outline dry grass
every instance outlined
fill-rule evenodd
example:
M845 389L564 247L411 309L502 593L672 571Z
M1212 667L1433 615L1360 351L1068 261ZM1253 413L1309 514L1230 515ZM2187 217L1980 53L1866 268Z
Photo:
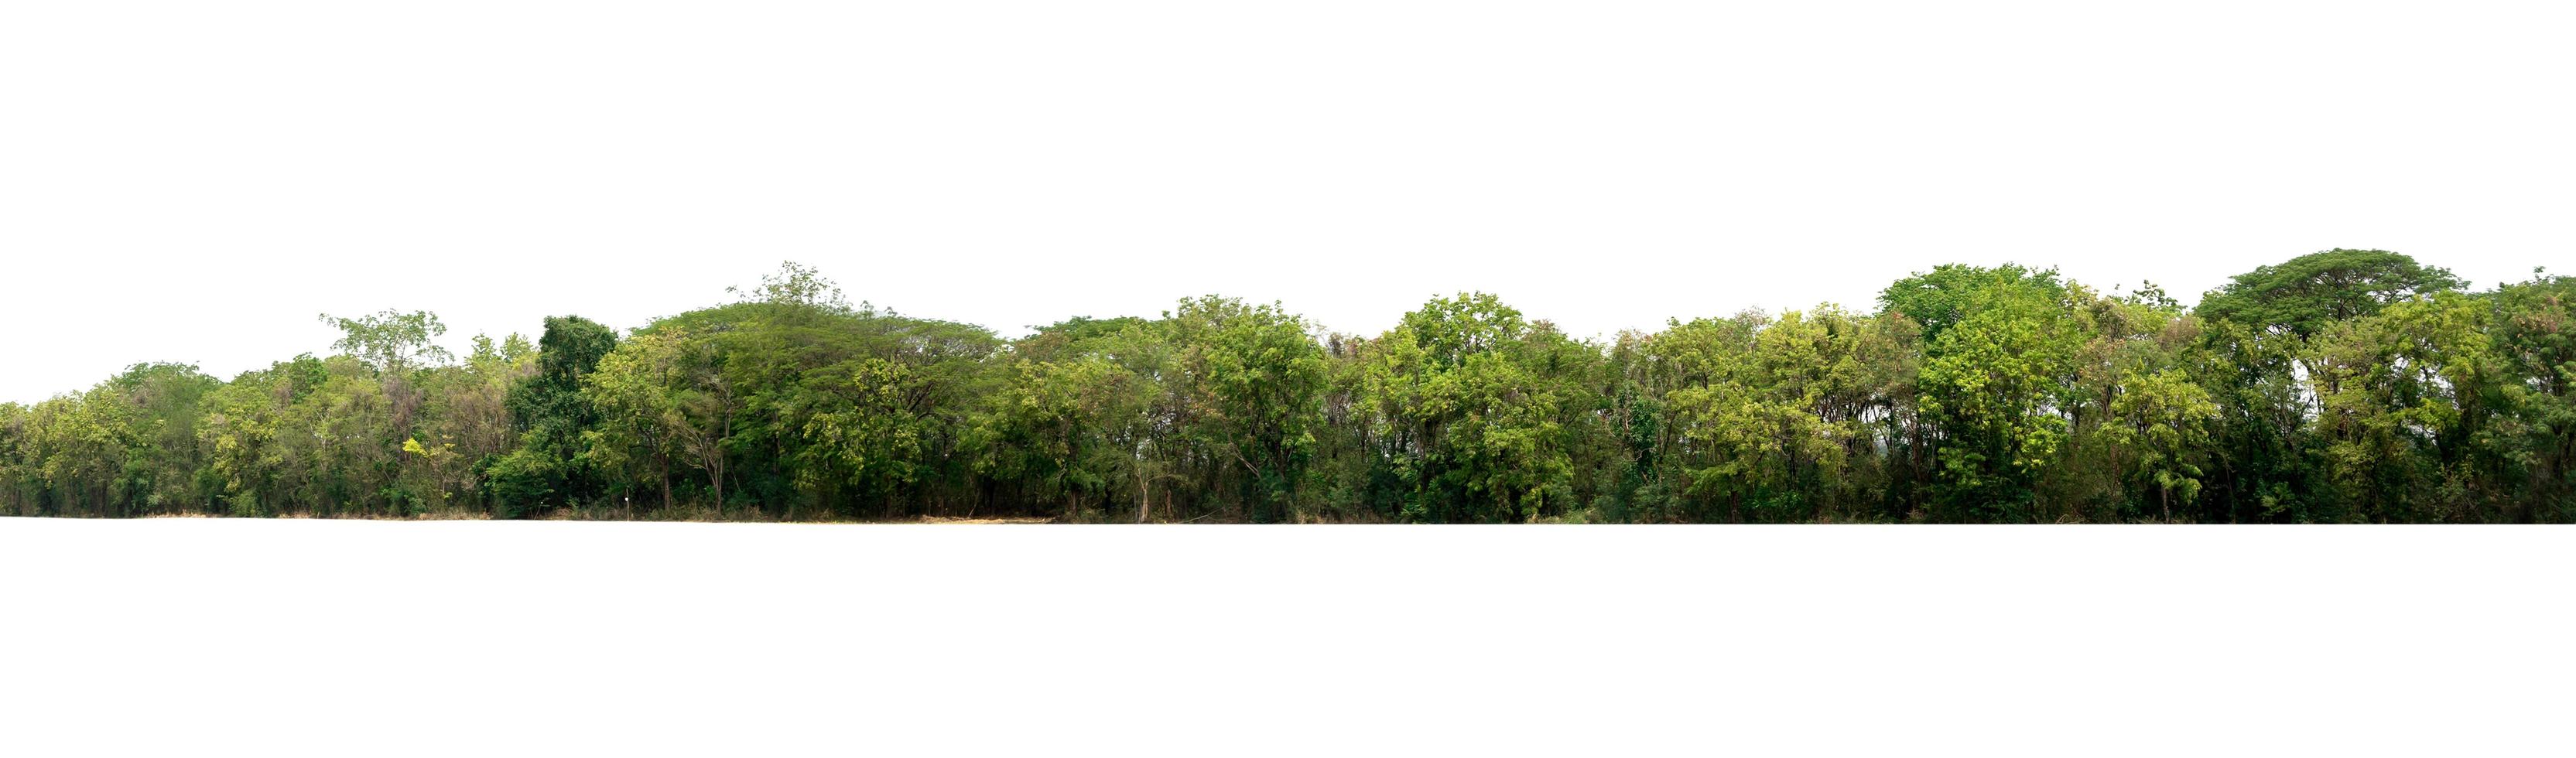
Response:
M913 521L896 523L955 524L1039 524L1054 523L1052 518L959 518L932 516L925 516Z
M140 519L219 519L354 520L391 521L442 521L465 520L492 520L488 513L461 511L439 511L410 516L377 516L357 514L336 514L325 516L318 516L308 513L291 513L268 516L236 516L224 514L198 513L168 513L152 514L136 517Z

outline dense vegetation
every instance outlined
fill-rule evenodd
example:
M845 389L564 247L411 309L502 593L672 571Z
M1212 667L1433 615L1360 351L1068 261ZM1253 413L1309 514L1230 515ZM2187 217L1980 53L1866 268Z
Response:
M1870 313L1836 308L1698 319L1602 342L1574 338L1483 293L1433 299L1379 336L1323 334L1282 308L1214 297L1185 300L1159 318L1072 319L1008 341L982 328L850 304L817 272L791 264L732 303L662 319L625 335L581 317L548 318L540 340L477 338L461 361L436 345L445 328L428 312L324 319L344 332L331 357L302 356L224 381L185 365L141 364L83 393L0 407L0 514L103 516L169 514L878 520L938 516L1038 516L1080 521L1283 522L2554 522L2576 520L2568 474L2576 447L2576 279L2544 276L2475 293L2446 271L2385 251L2331 250L2245 273L2188 309L2155 287L2106 294L2040 269L1946 265L1893 283Z

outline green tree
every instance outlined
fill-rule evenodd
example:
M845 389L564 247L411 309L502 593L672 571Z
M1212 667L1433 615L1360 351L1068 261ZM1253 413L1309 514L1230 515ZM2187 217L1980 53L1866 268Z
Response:
M1306 483L1306 468L1318 443L1316 428L1321 423L1319 402L1326 378L1325 357L1303 320L1274 305L1248 305L1239 300L1210 296L1183 301L1164 317L1169 342L1178 352L1169 371L1152 374L1165 377L1165 384L1177 384L1176 425L1210 456L1240 469L1240 491L1247 519L1256 522L1295 521L1297 500Z
M2041 473L2055 462L2070 428L2063 410L2074 401L2071 390L2087 335L2058 287L2022 279L1978 286L1972 293L1975 306L1929 342L1920 381L1922 411L1940 435L1937 456L1940 478L1933 517L1946 521L2027 521L2037 515L2034 489Z
M2320 402L2319 430L2326 442L2327 479L2351 516L2375 521L2486 520L2492 501L2505 493L2466 479L2472 440L2484 429L2490 409L2482 399L2494 386L2490 340L2484 332L2491 309L2469 296L2446 292L2393 304L2376 314L2333 324L2313 341L2311 382Z
M2497 488L2511 491L2508 520L2565 522L2576 519L2576 482L2570 482L2576 463L2576 278L2547 276L2537 270L2530 281L2502 286L2490 300L2495 312L2488 317L2494 396L2485 399L2496 414L2475 440L2487 459L2483 472Z
M592 398L583 392L583 382L618 345L615 332L602 324L576 316L547 317L538 345L534 371L510 385L504 400L512 428L519 432L519 444L502 457L486 459L483 465L494 486L495 514L506 518L523 515L545 505L582 501L603 495L604 483L582 454L586 448L585 436L599 427L601 415Z
M1684 466L1690 495L1722 506L1728 520L1799 521L1827 518L1873 518L1878 510L1871 499L1883 475L1867 466L1880 438L1870 419L1885 417L1902 362L1894 355L1900 348L1882 323L1823 305L1810 312L1789 311L1774 319L1751 313L1722 321L1704 320L1672 326L1667 342L1671 365L1693 380L1666 393L1664 402L1679 440L1672 457Z
M42 481L37 469L40 465L31 448L29 410L22 403L0 403L0 504L5 504L9 515L26 516L36 515L36 507L41 497Z
M1361 389L1374 416L1382 466L1404 487L1391 515L1409 521L1458 522L1520 522L1572 506L1573 466L1562 412L1567 392L1536 359L1545 343L1563 339L1551 329L1535 329L1515 310L1488 293L1466 293L1453 298L1434 298L1373 344Z
M322 322L341 331L343 336L332 345L333 349L358 358L380 371L398 374L417 367L452 360L452 354L436 344L435 340L446 333L446 328L436 315L425 311L403 312L389 310L352 319L324 314L319 317Z
M2220 413L2207 391L2181 370L2169 368L2149 374L2130 373L2122 377L2122 391L2108 409L2116 422L2106 425L2106 437L2129 450L2124 473L2135 483L2153 488L2160 517L2170 521L2179 502L2188 513L2202 489L2205 472L2199 460L2210 441L2210 428Z
M1115 447L1101 425L1127 417L1142 389L1139 379L1110 361L1095 357L1058 362L1026 362L1018 364L1013 378L999 392L992 410L978 426L986 455L984 473L1020 482L1025 492L1040 502L1058 503L1057 512L1067 520L1080 520L1085 512L1085 498L1095 497L1094 506L1105 500L1110 486L1120 478L1122 465L1128 465L1130 452Z
M2443 268L2423 266L2409 256L2381 250L2334 249L2302 256L2233 277L2231 283L2205 296L2197 311L2204 318L2237 322L2264 329L2284 331L2309 339L2335 323L2368 316L2393 303L2463 286L2463 282Z
M850 383L854 391L847 406L814 415L807 423L806 432L813 442L812 451L831 458L805 466L802 476L841 478L862 494L884 501L883 512L890 514L898 510L896 499L927 472L930 447L936 433L924 412L931 387L926 378L902 364L880 358L865 358L852 372Z
M1991 293L2002 291L2037 290L2056 295L2064 293L2065 286L2055 269L2033 270L2016 263L1990 268L1961 264L1943 264L1928 272L1920 272L1892 284L1883 290L1879 299L1880 310L1904 315L1920 326L1922 340L1929 345L1945 331L1987 305Z
M649 460L667 501L674 464L693 466L707 480L706 491L720 516L726 505L728 443L734 438L736 419L744 413L745 397L725 378L712 342L684 329L667 329L637 334L607 354L583 380L585 391L600 410L601 428L585 434L590 458L607 466L626 466Z

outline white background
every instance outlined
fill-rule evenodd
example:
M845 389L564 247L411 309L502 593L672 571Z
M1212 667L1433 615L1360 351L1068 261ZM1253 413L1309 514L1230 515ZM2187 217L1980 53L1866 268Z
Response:
M2563 755L2576 664L2563 585L2576 566L2563 529L2404 527L1085 527L0 519L0 748L13 755L562 755L1647 756L1651 755L2282 756Z
M823 267L860 299L1009 331L1074 315L1144 314L1207 291L1283 302L1334 329L1375 332L1430 294L1480 287L1581 334L1828 300L1863 306L1889 280L1943 261L2051 263L2103 286L2153 278L2186 298L2253 266L2332 246L2395 248L2489 285L2568 258L2576 197L2570 20L2546 4L2414 3L1220 3L96 2L0 3L0 401L81 388L138 359L194 361L223 376L329 343L313 313L431 308L466 334L534 330L543 315L575 311L623 327L712 302L788 257ZM2563 753L2571 676L2564 531L2528 528L1019 528L0 520L0 751L13 755L1980 755L2534 755Z
M136 360L192 361L223 377L330 344L314 314L429 308L466 336L538 331L543 315L578 312L622 328L709 303L791 257L837 276L855 299L1012 332L1075 315L1155 314L1178 298L1212 292L1283 303L1332 329L1375 334L1432 294L1482 288L1581 335L1830 300L1862 308L1891 280L1942 262L2050 264L2103 287L2153 278L2187 301L2235 273L2329 247L2394 248L2491 285L2576 253L2576 99L2568 95L2576 29L2557 3L1997 2L976 2L124 2L0 2L0 401L82 389Z

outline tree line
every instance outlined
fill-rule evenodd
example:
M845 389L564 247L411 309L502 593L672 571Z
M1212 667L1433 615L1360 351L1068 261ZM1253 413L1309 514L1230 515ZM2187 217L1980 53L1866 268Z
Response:
M426 311L323 319L344 334L326 358L307 354L225 380L170 362L140 364L84 392L0 407L0 515L126 517L151 515L846 520L1013 516L1115 522L2206 522L2562 522L2576 519L2568 472L2576 452L2576 279L2545 275L2477 292L2449 272L2388 251L2334 249L2247 271L2188 308L2153 285L2104 293L2040 268L1943 265L1890 284L1870 312L1834 307L1670 321L1663 330L1581 340L1481 292L1434 298L1377 336L1325 333L1283 307L1212 296L1184 300L1158 318L1069 319L1009 341L984 328L850 303L818 271L791 263L727 303L658 320L627 333L573 315L546 319L540 339L476 337L462 358L438 346L446 327Z

